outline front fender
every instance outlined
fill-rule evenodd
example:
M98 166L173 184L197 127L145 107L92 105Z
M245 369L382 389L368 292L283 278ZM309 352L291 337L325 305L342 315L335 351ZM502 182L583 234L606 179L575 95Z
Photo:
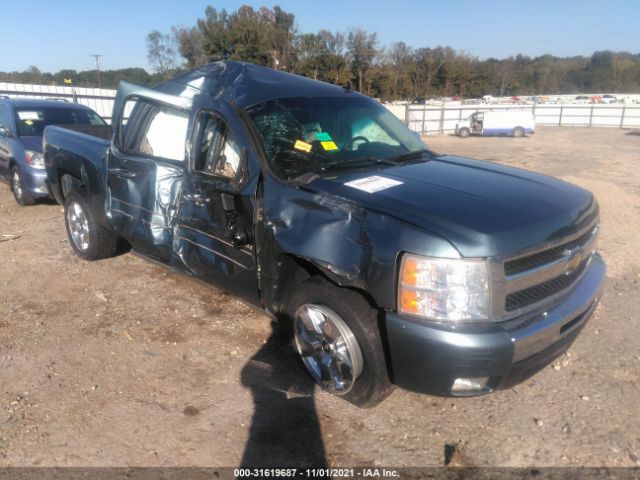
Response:
M268 308L280 304L283 295L282 288L286 275L287 263L282 261L283 256L302 259L304 264L321 273L338 285L365 291L378 307L394 311L396 300L396 274L399 256L404 251L430 256L459 257L457 250L443 238L390 216L364 208L349 199L282 184L267 177L264 184L257 238L261 239L258 251L258 261L260 265L260 287L264 305Z

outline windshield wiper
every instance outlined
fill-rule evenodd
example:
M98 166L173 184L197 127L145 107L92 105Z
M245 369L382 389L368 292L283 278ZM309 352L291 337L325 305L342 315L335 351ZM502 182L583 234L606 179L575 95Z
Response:
M435 152L426 149L424 150L419 150L411 151L394 157L393 156L391 160L397 163L401 163L408 160L416 159L420 159L426 155L433 157L438 156Z
M375 157L361 157L363 158L358 158L346 160L329 162L322 166L325 171L332 168L341 168L355 165L361 163L369 163L389 165L394 166L399 164L395 159L391 159Z

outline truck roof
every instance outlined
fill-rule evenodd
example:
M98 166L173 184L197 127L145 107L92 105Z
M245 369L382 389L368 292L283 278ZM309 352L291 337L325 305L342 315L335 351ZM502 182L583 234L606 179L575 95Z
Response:
M219 61L198 67L177 76L156 86L156 90L172 95L188 97L202 93L225 98L243 108L247 108L260 103L278 98L303 97L309 96L318 97L335 97L360 95L345 88L293 74L249 63L233 61Z

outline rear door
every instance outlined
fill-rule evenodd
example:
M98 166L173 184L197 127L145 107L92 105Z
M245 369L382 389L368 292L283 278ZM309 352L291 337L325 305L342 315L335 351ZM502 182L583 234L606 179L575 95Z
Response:
M253 221L258 170L252 160L249 135L234 109L225 102L214 100L206 95L194 98L194 111L198 112L194 121L192 154L185 170L183 188L180 200L178 229L175 241L176 253L184 269L196 276L254 304L259 304L256 266Z
M107 211L110 222L116 231L130 242L133 247L148 255L168 262L172 253L172 243L179 197L183 179L190 104L183 98L171 96L125 83L119 90L114 111L114 122L115 132L113 145L108 158L108 182Z

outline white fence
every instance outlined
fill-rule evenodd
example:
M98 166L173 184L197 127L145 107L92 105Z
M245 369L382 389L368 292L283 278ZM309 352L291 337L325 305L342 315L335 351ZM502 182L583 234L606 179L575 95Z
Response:
M455 131L456 123L475 112L498 110L527 110L533 113L537 125L548 126L578 126L628 128L640 128L640 107L621 104L600 105L602 104L584 105L550 104L524 105L506 105L502 104L438 106L407 104L409 105L390 105L386 107L408 125L412 130L424 134L447 133ZM27 84L21 84L0 82L0 96L4 95L13 98L47 98L60 99L78 103L88 106L110 122L116 90Z
M53 86L29 84L21 84L0 82L0 96L7 96L11 98L25 98L48 99L65 100L71 102L75 102L90 107L106 120L110 123L116 90L108 89L83 88L68 86Z
M413 130L422 134L449 133L454 132L457 123L476 112L515 110L522 111L531 111L535 117L536 125L545 126L602 127L625 128L640 128L640 106L632 106L619 104L611 105L574 105L552 104L539 104L537 105L482 105L442 106L438 107L421 105L392 106L391 110ZM404 117L400 116L404 109Z

